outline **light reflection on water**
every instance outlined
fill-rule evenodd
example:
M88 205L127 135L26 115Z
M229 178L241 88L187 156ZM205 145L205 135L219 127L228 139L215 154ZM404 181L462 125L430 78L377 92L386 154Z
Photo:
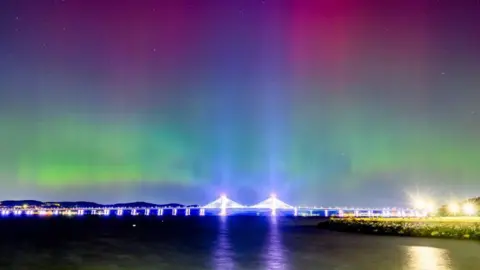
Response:
M282 241L282 236L280 231L278 222L277 217L271 217L270 227L267 238L266 249L263 255L266 263L266 269L286 269L287 262L286 261L286 251Z
M447 250L438 248L421 246L408 246L410 247L405 247L406 251L407 261L407 267L404 269L417 270L449 270L453 269L449 252Z
M304 270L331 269L374 270L461 270L480 269L480 243L473 241L374 236L331 232L311 227L297 226L283 217L270 218L229 216L218 218L202 218L183 221L179 219L158 223L141 223L137 221L135 229L128 223L116 232L117 221L113 220L105 226L104 219L82 226L69 220L57 230L52 230L52 221L45 221L41 227L37 225L39 221L28 221L29 232L13 223L4 223L3 229L12 233L3 235L0 244L0 269L33 269L37 270L66 269L90 270L94 269L111 270L148 270L167 269L198 270L207 269L230 270L299 269ZM77 234L71 235L72 225Z
M268 231L266 235L262 250L259 257L264 266L264 269L274 270L279 269L290 269L286 267L288 264L286 254L286 248L282 241L282 233L276 217L272 217L268 222ZM233 246L230 238L234 232L230 230L228 224L230 218L225 216L219 218L219 224L217 237L215 242L215 246L213 254L213 262L214 268L220 270L237 269L239 265L234 256L235 254Z
M225 270L234 269L233 253L232 246L229 239L229 233L227 221L227 217L222 215L219 219L219 228L213 256L214 264L215 269L221 270Z

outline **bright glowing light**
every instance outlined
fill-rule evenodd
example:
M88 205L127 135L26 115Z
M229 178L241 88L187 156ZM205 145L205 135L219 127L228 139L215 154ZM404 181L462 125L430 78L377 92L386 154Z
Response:
M472 215L476 214L476 208L474 204L472 203L465 203L463 206L463 210L464 214L468 215Z
M275 193L271 193L270 196L272 198L276 198L277 197Z
M425 206L425 210L429 213L431 213L435 211L435 204L432 202L427 202Z
M454 202L453 202L448 205L448 211L453 214L455 215L456 214L460 211L460 207L458 203Z
M221 209L220 216L226 216L227 214L226 207L227 209L227 200L228 200L226 195L224 194L222 194L221 199Z
M413 202L414 208L419 209L423 209L425 208L427 204L424 199L419 198L415 198Z
M423 210L428 213L435 212L435 204L432 200L428 200L424 198L418 197L414 198L412 203L414 207L414 209L419 210Z

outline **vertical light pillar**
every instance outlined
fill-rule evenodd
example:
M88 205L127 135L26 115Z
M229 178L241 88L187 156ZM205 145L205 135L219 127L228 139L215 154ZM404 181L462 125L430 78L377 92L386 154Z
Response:
M174 208L172 214L174 216L178 215L177 214L177 210L178 209Z
M329 212L328 209L325 209L324 212L325 217L328 217L329 216Z
M276 216L277 202L276 198L276 194L274 194L272 193L270 197L272 200L271 212L271 216Z
M136 209L133 209L132 212L131 212L134 217L135 215L136 217L137 213Z
M200 216L205 216L205 210L206 209L202 208L200 210Z
M150 215L150 209L146 209L145 211L145 215L148 216Z
M221 209L220 216L226 216L227 214L226 208L227 206L227 199L226 195L222 195L221 198Z
M298 209L296 206L294 209L294 216L298 216Z
M163 216L164 212L164 209L162 208L160 209L158 209L158 214L159 216Z
M190 208L186 208L185 214L186 216L190 216Z

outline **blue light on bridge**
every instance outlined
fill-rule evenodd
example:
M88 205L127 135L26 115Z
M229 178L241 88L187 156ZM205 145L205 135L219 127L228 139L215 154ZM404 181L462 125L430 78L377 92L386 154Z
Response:
M251 215L290 216L313 216L328 217L332 216L345 217L424 217L425 213L416 211L409 209L383 208L369 209L371 208L335 207L305 207L291 206L280 200L273 193L268 199L251 206L242 205L230 199L224 193L220 198L208 204L198 207L182 207L170 208L166 213L165 208L152 207L126 208L103 207L95 208L74 208L36 209L0 208L1 217L8 217L12 212L14 216L34 216L65 215L72 216L93 215L110 216L113 210L116 216L129 215L135 216L140 215L148 216L152 214L152 209L159 216L169 215L174 216L188 216L192 215L201 216L206 216Z

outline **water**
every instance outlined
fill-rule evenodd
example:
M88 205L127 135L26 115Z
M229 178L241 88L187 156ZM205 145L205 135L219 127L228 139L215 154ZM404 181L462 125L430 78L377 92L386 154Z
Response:
M16 219L0 220L0 268L20 270L24 269L93 270L125 269L138 270L177 269L181 270L196 269L244 269L248 270L261 269L357 269L412 269L416 270L455 269L477 269L480 264L480 243L472 241L388 237L338 233L320 230L313 227L293 226L291 220L253 217L200 218L196 217L160 218L156 217L148 218L105 218L46 219Z

